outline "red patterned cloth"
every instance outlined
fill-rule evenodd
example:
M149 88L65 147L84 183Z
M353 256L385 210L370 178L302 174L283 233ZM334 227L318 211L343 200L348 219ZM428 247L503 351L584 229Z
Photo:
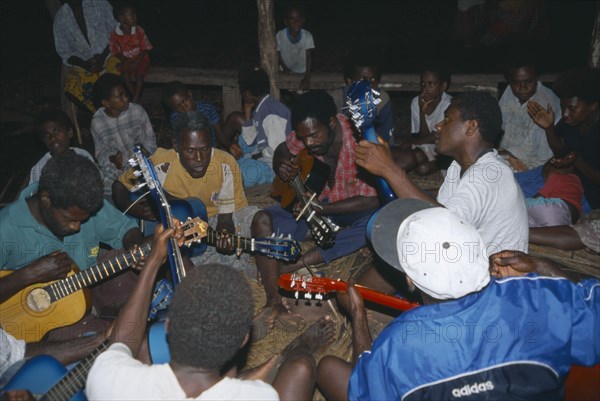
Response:
M377 196L376 190L357 176L357 167L355 163L356 157L355 149L357 145L350 122L346 116L339 113L336 117L341 125L343 133L343 142L338 159L337 169L335 175L335 184L332 189L327 185L324 189L319 197L320 200L328 199L329 203L335 202L357 196ZM289 149L292 154L298 154L304 147L303 142L297 139L293 131L286 137L286 143ZM322 156L317 156L318 160L323 160Z

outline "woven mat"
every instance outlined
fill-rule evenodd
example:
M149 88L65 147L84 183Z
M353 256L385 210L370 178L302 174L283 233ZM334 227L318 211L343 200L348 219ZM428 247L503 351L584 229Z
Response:
M352 337L351 326L345 317L335 310L332 303L325 301L320 306L316 305L309 306L312 310L309 317L302 315L307 318L297 327L286 327L279 323L262 339L251 344L247 360L247 368L253 368L270 359L273 355L281 351L292 341L321 316L328 315L332 316L336 327L336 340L317 355L315 355L317 362L323 355L335 355L350 362L352 355ZM353 277L359 276L372 265L373 259L370 252L366 247L352 254L334 261L327 265L315 266L318 271L327 277L339 278L345 281ZM256 280L249 280L253 293L254 308L257 313L265 303L265 296L263 288L259 286ZM368 314L371 333L374 339L382 331L385 325ZM285 299L286 304L293 310L296 301L292 299ZM313 400L324 400L323 396L316 390ZM310 249L313 245L310 241L302 244L305 250ZM297 273L308 273L301 270Z
M598 278L600 278L600 255L592 253L586 250L570 251L561 250L555 248L529 244L529 253L536 256L545 257L556 261L566 266L569 270Z

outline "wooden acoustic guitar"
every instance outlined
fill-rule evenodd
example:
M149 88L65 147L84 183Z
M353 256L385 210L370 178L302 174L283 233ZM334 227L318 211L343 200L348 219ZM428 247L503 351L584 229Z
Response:
M81 271L74 265L66 278L46 283L37 283L23 289L8 299L0 305L0 324L4 330L18 339L33 342L41 340L48 331L76 323L84 317L91 307L91 297L87 288L122 272L143 256L148 256L151 244L144 244L135 250L123 253L110 260L97 264ZM206 236L207 224L200 219L196 218L187 220L182 226L184 234L184 244L188 245ZM0 279L12 273L12 271L0 271Z
M323 162L311 156L305 147L292 161L300 167L299 174L290 182L283 182L277 175L273 183L273 190L272 195L281 198L280 202L282 207L291 210L295 203L299 202L303 212L302 217L306 220L312 236L316 243L322 248L330 248L335 242L335 237L340 228L327 217L318 215L315 211L306 193L310 192L317 195L321 193L327 182L329 175L329 166Z
M318 301L335 297L335 291L346 291L348 287L347 283L341 280L335 280L330 278L307 275L303 275L295 273L290 273L281 275L278 280L278 286L286 292L291 294L297 300L303 299L309 301L313 300ZM365 300L398 310L405 311L409 310L420 305L404 299L382 293L356 284L355 287Z

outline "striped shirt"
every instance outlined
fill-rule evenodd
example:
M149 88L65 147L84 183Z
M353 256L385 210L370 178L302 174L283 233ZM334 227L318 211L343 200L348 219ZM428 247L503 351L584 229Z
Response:
M91 133L94 141L96 158L103 176L105 196L110 196L112 192L112 184L120 175L124 171L117 169L114 163L110 161L110 157L120 151L124 168L128 167L127 160L132 157L132 149L135 144L141 144L148 152L153 153L156 149L156 137L146 111L139 105L130 102L128 109L116 118L108 116L105 112L105 108L101 107L94 115L91 126Z

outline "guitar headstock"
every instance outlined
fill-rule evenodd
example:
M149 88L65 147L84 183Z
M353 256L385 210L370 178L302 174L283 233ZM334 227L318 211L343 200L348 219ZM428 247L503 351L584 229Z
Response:
M141 178L141 182L132 188L131 192L137 191L146 185L154 197L160 198L159 190L161 186L147 151L141 145L137 144L132 148L133 157L129 160L129 164L136 169L134 172L135 177Z
M296 300L297 299L314 300L319 301L331 298L335 296L335 291L341 290L345 289L346 286L344 282L305 274L290 273L281 275L278 280L279 287L285 291L293 293Z
M379 92L371 88L369 81L365 80L353 82L347 94L345 109L349 110L350 117L356 127L360 130L370 127L373 123L376 117L376 107L381 101Z
M289 237L283 237L282 235L276 236L273 233L270 237L262 238L257 238L253 240L253 252L272 258L289 262L293 262L297 260L301 254L301 246L299 241L293 240Z
M190 246L194 243L198 243L202 241L202 239L208 235L209 227L207 222L203 221L199 216L195 218L188 218L180 227L183 231L183 244L178 244L181 246L183 245Z

